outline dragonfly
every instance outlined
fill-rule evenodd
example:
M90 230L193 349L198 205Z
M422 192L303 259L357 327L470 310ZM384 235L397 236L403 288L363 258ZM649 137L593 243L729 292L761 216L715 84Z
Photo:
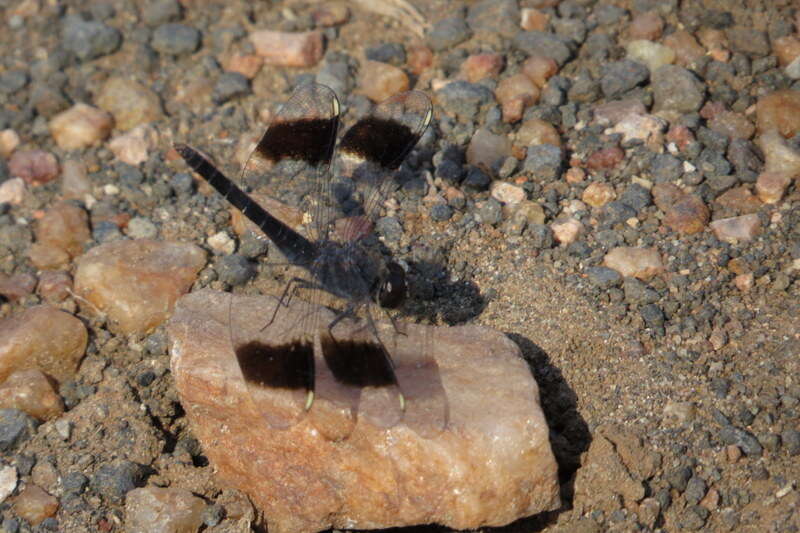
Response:
M393 318L391 328L377 327L372 309L397 309L405 300L407 287L404 270L398 262L385 255L372 229L391 190L396 187L395 174L431 122L432 106L429 98L421 91L402 92L377 105L355 123L339 138L340 103L332 89L312 82L298 86L273 119L247 160L239 184L226 177L205 155L185 144L174 145L185 162L266 236L289 264L300 268L306 275L292 278L277 301L272 314L259 321L235 324L230 319L231 341L242 377L270 427L283 429L293 426L309 412L319 396L343 406L353 424L360 415L379 427L391 428L407 417L410 400L421 403L417 412L428 418L426 427L443 428L447 422L446 400L430 349L430 339L418 342L405 337ZM276 200L295 205L302 213L304 233L292 227L244 191L243 187L265 187ZM332 295L345 303L330 320L323 318L314 302L297 312L292 298L299 289ZM399 343L407 347L412 340L412 372L399 372L390 350ZM262 400L266 391L282 393L281 408ZM403 384L397 375L410 376ZM279 313L296 313L283 318Z

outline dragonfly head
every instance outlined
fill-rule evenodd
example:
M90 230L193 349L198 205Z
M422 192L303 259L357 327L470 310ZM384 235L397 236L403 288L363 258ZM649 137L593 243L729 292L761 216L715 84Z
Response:
M406 296L406 288L405 273L401 266L395 262L389 262L386 266L386 275L382 280L378 289L377 298L380 305L385 308L395 308L402 304Z

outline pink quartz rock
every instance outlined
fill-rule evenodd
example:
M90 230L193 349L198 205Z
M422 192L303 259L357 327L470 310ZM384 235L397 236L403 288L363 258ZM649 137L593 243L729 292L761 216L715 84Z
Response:
M485 129L478 129L473 135L467 148L466 155L467 163L480 168L490 173L493 173L492 169L498 161L511 155L512 146L506 135L496 135Z
M168 326L173 377L191 426L222 481L246 493L265 514L271 533L315 532L330 528L371 529L434 523L461 530L500 525L560 506L557 470L548 439L548 428L538 404L538 388L517 346L501 333L482 326L442 327L402 324L404 335L397 334L389 323L378 324L382 338L391 346L399 382L406 388L407 404L404 420L390 428L376 427L368 417L358 416L356 425L336 401L319 394L307 414L287 429L272 429L255 408L280 410L288 391L281 389L264 389L259 397L248 394L229 342L229 319L242 324L271 314L277 299L271 297L245 297L204 290L182 297ZM439 421L439 403L431 407L426 400L433 387L443 388L447 401L447 425L429 425L430 416ZM290 322L305 309L297 300L275 320ZM418 368L419 346L428 346L433 363ZM321 307L322 324L335 316ZM357 331L358 324L342 323L346 331ZM317 368L325 366L319 354ZM342 424L349 432L339 435Z
M462 64L460 68L461 73L466 80L472 83L479 81L486 78L496 78L501 71L504 65L504 55L495 53L483 53L481 54L474 54L468 57Z
M0 383L13 373L20 370L36 368L60 382L67 380L72 378L85 351L88 338L86 328L80 320L69 314L46 305L31 307L19 314L0 322Z
M561 244L565 245L576 241L582 232L583 226L580 221L571 217L555 220L551 225L551 227L555 240Z
M760 98L756 103L757 125L759 132L764 133L777 129L783 137L791 137L800 131L800 91L787 89L776 91Z
M10 276L0 273L0 294L9 300L13 301L24 297L32 293L37 283L36 277L28 273L20 273Z
M615 270L625 277L635 277L646 281L658 274L664 271L664 267L659 252L654 248L642 248L621 246L614 248L607 253L604 259L604 266Z
M200 498L193 495L191 491L172 487L165 488L159 487L145 487L133 489L125 495L125 530L130 532L165 533L193 532L198 531L203 522L203 512L206 507L205 502Z
M268 30L259 30L250 34L250 39L257 54L264 58L265 64L289 67L309 67L315 65L321 60L324 50L323 33L316 31L293 33Z
M61 190L62 194L65 199L84 199L86 195L92 193L92 186L87 174L86 166L81 160L75 159L69 159L63 163L62 173Z
M231 72L237 72L243 75L249 79L253 79L260 70L263 64L263 58L254 54L233 54L226 59L223 64L225 70Z
M582 195L582 200L587 204L593 207L601 207L616 198L616 194L613 187L610 184L597 182L593 182L587 186Z
M772 204L779 202L782 198L791 181L791 177L782 172L763 172L757 177L756 190L758 197L762 202Z
M27 369L14 372L0 385L0 408L13 408L18 409L41 421L49 420L61 414L64 410L61 398L49 378L38 369Z
M0 157L8 158L19 145L20 143L20 138L16 131L12 129L6 129L1 131L0 132Z
M116 128L123 131L131 130L137 126L154 122L164 117L164 114L159 96L149 88L127 77L111 77L103 85L96 99L96 105L113 115Z
M543 144L548 144L561 147L561 138L558 132L554 126L548 122L537 118L532 118L523 122L517 132L516 139L516 144L527 147L528 146Z
M58 500L33 483L29 484L14 498L12 507L15 513L33 526L37 525L47 518L53 516L58 508Z
M544 88L548 79L558 72L558 64L551 58L535 54L529 57L522 65L522 73L532 81L540 88Z
M37 186L47 183L55 179L59 173L59 168L58 163L55 157L52 153L41 150L19 150L14 152L8 163L8 169L11 176L20 178L30 185Z
M406 73L401 69L390 64L376 61L365 61L362 65L359 74L359 91L375 102L381 102L394 95L409 89L410 82Z
M26 190L25 182L20 178L11 178L0 184L0 203L7 203L13 205L19 205L23 200Z
M109 242L93 248L83 255L78 262L75 277L75 292L88 303L87 310L105 312L116 330L124 334L144 333L159 325L168 318L176 300L190 288L197 274L206 262L205 252L194 244L177 242L164 242L144 239Z
M781 134L776 130L771 130L764 133L758 138L757 142L764 154L765 158L765 165L763 171L768 172L780 173L790 178L796 178L800 177L800 151L798 151L788 144Z
M140 125L135 127L127 133L114 137L108 144L109 148L119 160L130 165L135 166L139 165L147 161L150 151L158 145L158 135L155 129L146 125Z
M111 115L101 109L90 106L83 103L78 103L70 108L54 116L49 123L50 132L59 148L66 150L75 150L97 145L108 137L113 127L113 119Z
M631 40L641 39L653 41L659 39L663 30L664 23L662 18L654 11L648 11L637 14L632 20L628 30L628 34Z
M83 251L83 246L86 242L91 240L91 234L88 224L88 215L84 210L70 203L64 202L59 202L45 212L43 217L36 222L34 230L37 241L49 243L62 249L72 257L80 255Z
M503 121L511 123L516 122L520 119L525 108L536 103L540 95L540 91L532 81L528 77L523 74L516 74L503 79L498 84L494 92L498 102L501 106L503 113Z
M723 207L730 209L738 214L754 213L758 211L762 205L762 201L757 197L745 186L740 186L728 190L715 199L715 203Z
M49 271L45 270L40 273L37 289L37 293L48 302L55 303L62 301L68 297L72 287L72 280L70 276L67 272L59 271Z
M759 218L756 214L747 214L742 216L720 219L711 222L710 226L719 240L729 242L739 242L751 240L760 233L761 225Z

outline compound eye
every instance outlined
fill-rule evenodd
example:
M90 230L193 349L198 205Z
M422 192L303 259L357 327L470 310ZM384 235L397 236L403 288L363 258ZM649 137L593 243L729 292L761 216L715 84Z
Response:
M382 307L387 308L396 308L405 300L406 292L405 271L396 263L392 262L387 265L388 274L381 287L379 293L379 302Z

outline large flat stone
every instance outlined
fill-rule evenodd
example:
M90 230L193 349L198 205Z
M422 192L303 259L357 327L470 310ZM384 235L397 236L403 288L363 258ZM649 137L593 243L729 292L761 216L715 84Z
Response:
M269 296L245 297L204 290L180 298L168 327L172 369L180 397L194 431L222 481L247 493L265 514L270 532L307 532L335 528L369 529L435 523L458 529L504 525L522 517L557 508L560 504L557 468L548 438L548 428L539 405L539 389L516 345L500 332L480 326L441 327L401 324L404 335L397 334L390 324L378 324L382 341L392 352L398 379L406 397L405 418L386 429L361 412L353 425L347 408L318 390L311 409L286 429L274 429L261 414L264 409L282 410L289 391L276 389L257 395L249 394L232 349L232 338L240 334L228 326L229 320L238 329L250 320L263 325L272 314L276 299ZM284 328L300 318L308 308L298 303L280 313L273 327ZM334 315L324 308L319 324L326 324ZM443 391L447 403L430 400ZM420 359L417 349L427 351L430 360ZM368 405L373 391L364 391L364 403ZM356 331L356 324L346 322L341 326Z

